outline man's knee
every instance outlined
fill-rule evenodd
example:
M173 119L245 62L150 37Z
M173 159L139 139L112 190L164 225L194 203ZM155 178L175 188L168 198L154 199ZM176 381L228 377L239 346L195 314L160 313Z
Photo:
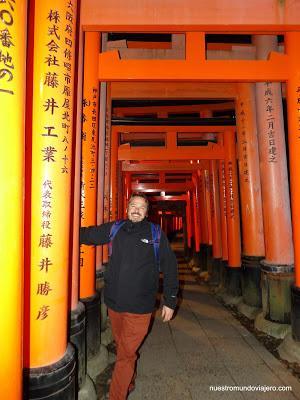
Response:
M131 358L135 360L137 357L137 351L139 346L134 345L130 343L126 343L122 342L122 343L119 347L119 352L121 356L122 354L124 358L131 359Z

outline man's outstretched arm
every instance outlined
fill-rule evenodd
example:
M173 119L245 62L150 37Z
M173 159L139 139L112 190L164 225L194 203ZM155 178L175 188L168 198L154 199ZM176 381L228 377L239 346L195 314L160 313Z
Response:
M111 227L113 223L109 221L109 223L102 224L97 226L81 227L80 230L80 244L93 245L101 245L109 242L109 236Z

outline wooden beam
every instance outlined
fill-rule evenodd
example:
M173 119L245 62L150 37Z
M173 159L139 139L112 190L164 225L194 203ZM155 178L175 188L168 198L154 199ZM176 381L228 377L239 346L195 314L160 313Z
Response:
M134 107L115 107L113 110L113 116L128 116L135 115L133 116L141 115L154 114L158 114L159 118L159 113L164 112L168 114L173 113L179 114L184 113L199 113L204 110L228 110L235 109L235 103L230 101L226 102L213 104L184 105L170 106L156 106Z
M124 80L139 81L168 81L172 80L183 81L226 82L239 82L250 81L254 82L275 81L287 81L289 74L289 55L271 52L268 60L207 60L205 52L205 32L186 32L186 60L161 60L157 59L139 60L134 59L126 60L121 60L118 51L100 53L99 58L99 81L120 81Z
M156 192L162 192L160 191L169 192L187 192L185 191L190 190L194 187L192 182L187 182L185 183L161 183L163 184L157 183L132 183L131 186L133 191L142 192L149 192L147 193Z
M122 171L125 172L149 172L149 173L157 171L161 171L177 173L183 173L188 171L192 172L201 167L201 160L199 163L195 162L191 163L187 161L185 162L163 162L157 163L153 162L149 163L131 163L127 161L122 161Z
M170 60L120 60L117 51L113 51L99 54L99 80L102 81L157 81L191 81L214 82L258 82L271 81L276 82L287 81L289 76L288 63L288 55L271 52L268 60L208 60L202 59Z
M187 197L186 195L174 196L170 195L166 195L164 196L151 196L149 197L149 201L186 201Z
M299 31L300 9L300 2L295 0L278 1L270 0L253 0L249 1L233 0L216 0L212 1L202 0L166 0L162 1L136 0L89 0L81 0L81 16L80 20L84 30L95 30L107 32L180 32L188 30L202 30L215 33L230 33L234 32L241 33L250 32L258 34L263 32L276 33L294 29Z
M118 153L118 161L128 160L126 161L135 160L141 161L146 160L183 160L218 159L224 159L224 150L223 146L217 144L213 144L209 143L206 147L201 147L185 146L174 148L168 149L170 148L146 147L136 147L132 148L129 144L126 144L119 146Z
M125 133L130 133L134 132L143 133L149 132L150 133L160 132L158 133L166 132L189 133L195 132L198 133L216 133L220 134L228 130L235 130L235 126L229 125L228 126L224 125L193 125L189 126L185 125L113 125L112 128L113 132L117 132L118 134Z
M112 99L202 99L233 99L237 97L237 93L236 84L232 83L225 83L185 82L151 82L151 86L146 82L129 82L111 82L111 95Z

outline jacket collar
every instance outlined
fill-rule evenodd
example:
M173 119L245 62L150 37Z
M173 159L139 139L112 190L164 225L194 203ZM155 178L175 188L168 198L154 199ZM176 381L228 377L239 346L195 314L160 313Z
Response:
M148 222L146 218L145 217L142 221L136 222L132 222L131 220L127 219L125 223L125 227L127 231L137 231L141 229L145 226L146 226Z

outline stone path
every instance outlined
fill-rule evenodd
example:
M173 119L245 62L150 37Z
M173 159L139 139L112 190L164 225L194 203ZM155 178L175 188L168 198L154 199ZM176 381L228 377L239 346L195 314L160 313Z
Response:
M135 391L127 398L131 400L195 400L226 399L234 400L245 399L266 399L291 400L300 399L300 383L272 354L268 352L256 338L249 332L210 294L207 286L198 285L181 258L180 271L180 277L182 293L182 300L176 317L169 323L162 323L159 311L156 314L152 328L140 350L140 358L138 364L138 375ZM293 387L293 392L273 391L266 392L250 391L210 391L210 385L220 386L224 385L231 386L289 386Z

